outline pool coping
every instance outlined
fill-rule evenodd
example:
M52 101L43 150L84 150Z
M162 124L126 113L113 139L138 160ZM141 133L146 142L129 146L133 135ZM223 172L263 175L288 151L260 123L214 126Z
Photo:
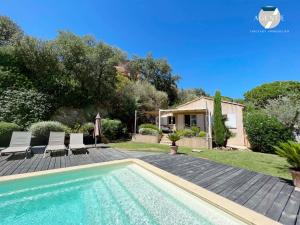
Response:
M282 224L243 206L236 203L217 194L207 190L199 186L181 178L168 172L154 166L139 159L130 158L128 159L116 160L105 162L69 167L43 171L12 175L0 177L0 182L7 181L15 180L50 174L55 174L53 173L72 171L82 169L86 169L96 167L100 167L112 165L118 165L123 164L132 163L136 164L158 176L182 189L186 191L212 205L222 210L241 221L247 224L260 225L277 225Z

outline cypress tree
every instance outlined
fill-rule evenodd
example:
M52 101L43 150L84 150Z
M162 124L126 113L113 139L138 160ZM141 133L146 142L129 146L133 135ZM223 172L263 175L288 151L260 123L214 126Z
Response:
M217 146L219 147L224 146L225 140L225 125L223 120L221 104L221 95L220 91L216 91L214 99L214 104L213 123L213 127L214 141L216 145Z

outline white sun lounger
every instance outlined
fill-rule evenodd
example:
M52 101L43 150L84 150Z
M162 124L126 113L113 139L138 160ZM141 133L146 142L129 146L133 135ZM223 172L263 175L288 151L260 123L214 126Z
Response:
M29 153L30 151L31 133L32 132L26 132L14 131L12 135L9 147L1 151L1 155L7 153L12 153L12 154L16 153L20 153L24 152L26 153L25 158L27 158L28 151Z
M87 152L87 146L83 144L83 133L71 133L70 135L70 139L69 150L73 151L71 152L79 150L84 149L86 150L86 154Z
M65 132L50 132L48 144L44 152L44 156L42 157L45 157L47 152L51 153L50 154L50 156L52 152L63 151L67 152L67 149L65 145L64 144L65 136Z

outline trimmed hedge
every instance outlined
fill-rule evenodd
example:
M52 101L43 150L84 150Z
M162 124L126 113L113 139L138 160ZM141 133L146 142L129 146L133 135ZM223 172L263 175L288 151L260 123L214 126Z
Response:
M29 129L29 131L31 131L33 136L43 141L47 141L49 137L50 131L63 132L70 133L70 128L69 128L61 123L56 121L41 121L43 122L38 122L31 125Z
M287 128L275 118L267 115L261 112L253 112L246 114L244 123L245 127L252 150L260 152L270 153L274 153L274 146L279 144L280 142L284 142L288 140L292 140L292 135L291 131Z
M149 128L154 130L159 131L159 130L158 126L154 125L155 124L146 123L145 124L141 124L139 127L139 129L144 128Z
M199 137L206 137L206 132L204 131L200 131L199 133Z
M176 132L179 136L186 137L195 137L196 136L194 131L190 129L182 129L184 130L179 130Z
M79 132L87 134L92 134L92 133L94 129L94 124L92 123L87 123L83 124L79 129Z
M109 140L114 140L118 139L122 137L124 133L123 128L122 122L120 120L102 119L101 122L102 128L102 132L105 137Z
M193 126L189 129L178 130L176 133L181 136L184 137L204 137L206 136L206 132L205 131L201 131L201 129L199 127Z
M156 130L151 128L140 128L139 130L139 134L146 135L157 135L160 133Z
M14 123L2 122L0 122L0 147L7 147L9 145L13 131L18 131L22 130L21 127Z

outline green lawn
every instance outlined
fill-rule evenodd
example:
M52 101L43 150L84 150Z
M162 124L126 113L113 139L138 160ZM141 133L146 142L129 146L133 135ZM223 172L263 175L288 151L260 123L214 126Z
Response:
M270 175L284 178L291 179L286 160L276 155L253 152L247 151L225 151L213 150L201 149L204 151L199 153L193 152L191 148L185 147L179 147L179 152L191 155L195 157L200 157L209 159L218 162L234 166L248 169L254 171ZM127 142L113 143L112 146L116 148L129 150L142 151L147 151L162 152L167 153L169 150L169 146L160 144L153 144L137 143L129 141Z

